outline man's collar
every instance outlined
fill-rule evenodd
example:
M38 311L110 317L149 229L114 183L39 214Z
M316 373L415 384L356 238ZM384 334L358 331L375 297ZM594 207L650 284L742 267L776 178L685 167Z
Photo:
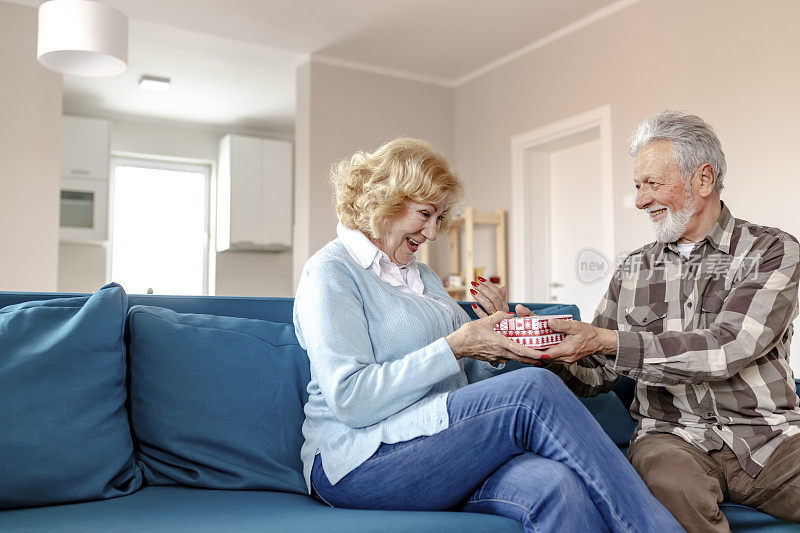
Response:
M726 254L730 253L730 245L733 232L735 225L735 220L724 202L721 202L721 212L716 222L707 235L706 238L713 247Z
M721 200L721 212L717 220L710 230L704 238L713 247L723 253L729 254L730 250L730 243L735 223L734 219L726 205ZM668 249L679 255L680 253L675 242L666 243L656 242L654 251L655 257L654 264L660 264L664 262L665 256L665 250Z
M665 253L666 249L668 249L668 245L662 242L656 242L654 246L654 256L655 254L654 265L664 264L665 260ZM670 249L677 253L677 248L669 248Z

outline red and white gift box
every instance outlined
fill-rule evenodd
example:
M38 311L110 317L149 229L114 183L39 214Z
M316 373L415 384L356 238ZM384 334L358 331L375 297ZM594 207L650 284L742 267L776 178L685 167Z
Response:
M564 340L564 334L555 332L549 327L548 319L554 319L573 320L572 314L565 315L532 316L522 317L516 317L505 319L494 326L494 330L503 335L523 345L535 348L541 348L556 345Z

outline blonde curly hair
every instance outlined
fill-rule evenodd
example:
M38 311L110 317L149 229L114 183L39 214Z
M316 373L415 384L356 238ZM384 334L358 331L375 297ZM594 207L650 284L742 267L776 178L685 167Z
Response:
M348 160L342 161L332 169L331 178L334 188L337 215L340 222L349 229L357 229L374 238L380 238L384 236L392 219L403 212L406 201L437 204L450 195L449 201L451 205L461 198L464 186L445 158L424 141L411 138L396 138L371 153L358 151ZM439 230L446 230L450 221L450 211L447 211Z

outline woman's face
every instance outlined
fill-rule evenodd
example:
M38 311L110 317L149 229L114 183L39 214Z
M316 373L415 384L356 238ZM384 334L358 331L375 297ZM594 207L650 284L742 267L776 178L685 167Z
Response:
M385 235L379 239L369 239L380 249L385 252L391 261L398 265L404 265L410 262L421 244L427 240L435 241L440 225L449 206L449 194L444 200L436 204L405 201L404 211L389 222Z

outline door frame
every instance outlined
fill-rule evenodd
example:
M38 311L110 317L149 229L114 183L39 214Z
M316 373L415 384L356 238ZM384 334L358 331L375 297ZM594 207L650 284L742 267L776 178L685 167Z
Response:
M551 276L549 258L536 250L551 250L549 155L554 144L565 141L569 147L569 140L599 129L601 157L601 195L599 205L602 240L595 248L610 261L614 261L614 224L613 177L610 104L589 111L515 136L511 137L512 177L511 242L510 279L514 281L510 286L510 300L538 302L549 301Z

